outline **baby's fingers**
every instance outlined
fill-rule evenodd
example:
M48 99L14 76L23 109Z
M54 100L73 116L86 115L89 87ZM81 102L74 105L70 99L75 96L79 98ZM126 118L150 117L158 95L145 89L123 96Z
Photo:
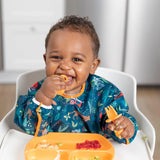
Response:
M130 126L126 127L128 128L125 128L121 134L121 138L129 139L133 136L134 132L134 127Z
M116 130L115 129L115 126L113 122L112 121L109 125L108 123L108 128L112 131Z
M122 116L118 118L113 122L115 126L115 127L116 130L120 130L126 128L128 124L127 124L125 119L127 118L123 116Z
M57 105L57 103L53 100L52 99L52 104L55 105Z
M115 122L113 123L117 124L116 127L116 131L118 131L123 130L121 134L120 133L121 137L122 138L129 139L130 138L134 135L135 129L134 125L133 124L130 119L126 118L128 117L121 116L119 119L115 120Z
M121 116L122 117L117 118L115 121L111 122L108 126L109 129L113 131L116 130L117 130L117 131L122 129L126 127L126 123L125 125L124 120L125 117Z

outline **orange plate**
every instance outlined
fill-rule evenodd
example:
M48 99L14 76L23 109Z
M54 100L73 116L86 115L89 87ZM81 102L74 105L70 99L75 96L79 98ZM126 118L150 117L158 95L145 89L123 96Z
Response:
M25 152L25 159L28 160L95 160L95 157L97 157L97 160L113 160L115 153L114 148L110 141L109 141L104 137L102 135L91 133L61 133L53 132L55 133L50 133L47 135L39 137L35 137L29 141L30 142L26 145ZM85 140L93 141L94 140L98 140L101 145L101 147L97 149L76 149L76 144L85 142ZM43 145L48 144L53 147L49 148L36 148L39 144Z

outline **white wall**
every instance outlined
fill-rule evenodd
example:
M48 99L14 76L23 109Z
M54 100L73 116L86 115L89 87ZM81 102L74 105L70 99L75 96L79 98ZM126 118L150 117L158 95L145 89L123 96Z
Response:
M58 20L64 16L65 8L65 0L33 0L12 0L14 1L6 0L2 0L2 9L3 17L2 15L3 29L3 54L4 70L6 71L29 70L33 69L44 68L43 54L45 53L45 39L48 32L51 26L57 22Z
M0 70L4 69L3 68L3 63L2 50L2 27L1 18L2 14L1 13L1 9L0 12ZM0 9L1 7L1 0L0 2Z
M134 75L138 81L139 84L160 84L160 30L160 1L158 0L130 0L129 3L128 21L127 32L126 54L125 65L125 72L127 72Z
M139 84L160 84L160 75L159 73L160 63L160 1L158 0L90 0L46 0L48 1L38 0L33 1L31 0L16 0L12 1L8 0L3 0L2 10L3 12L3 46L4 50L3 54L4 68L6 71L11 70L27 70L31 69L42 68L44 65L42 56L44 52L44 39L51 25L56 22L60 18L67 14L68 15L73 14L81 16L88 16L95 26L100 39L101 45L99 56L101 59L101 66L107 67L127 72L135 76Z
M83 16L88 16L94 24L99 36L101 44L99 55L101 59L101 66L122 70L123 62L123 54L125 25L126 3L127 0L120 0L116 1L110 0L66 0L68 1L62 0L46 0L48 1L38 0L33 1L31 0L24 0L26 1L16 0L12 1L8 0L2 0L3 14L3 28L4 36L3 38L4 42L4 70L27 70L32 68L34 69L44 65L42 56L44 52L44 40L47 33L49 29L51 24L56 22L60 18L64 16L65 9L67 15L72 14Z
M66 12L68 15L73 14L79 15L82 16L88 16L95 26L96 29L100 39L101 45L100 49L99 56L101 59L101 66L112 68L119 70L122 70L123 64L124 35L125 29L126 7L127 1L125 0L117 0L119 1L113 0L67 0L66 8Z

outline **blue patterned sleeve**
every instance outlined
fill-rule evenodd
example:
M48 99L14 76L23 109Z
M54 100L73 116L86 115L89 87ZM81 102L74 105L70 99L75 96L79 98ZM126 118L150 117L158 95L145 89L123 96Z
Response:
M23 130L27 133L33 135L35 134L36 128L38 121L38 119L36 109L37 109L39 105L33 101L35 95L37 90L40 88L40 85L37 81L30 89L29 87L28 94L26 95L20 95L18 99L16 107L15 112L14 122ZM38 112L40 113L42 119L40 127L40 131L38 132L38 136L44 134L42 133L48 132L50 124L50 118L47 117L51 117L52 111L51 113L51 108L48 109L48 108L41 107Z
M129 140L129 143L131 143L134 139L136 135L138 128L136 120L133 116L128 113L129 108L127 104L121 91L113 85L110 88L110 93L109 91L107 95L106 93L107 98L105 99L106 101L104 103L106 108L111 105L117 112L118 114L122 114L122 116L124 116L130 119L134 125L135 129L135 134L134 132L133 138L132 136ZM104 132L106 132L104 133L110 136L108 137L111 137L116 141L120 143L126 143L126 139L122 138L123 139L120 139L116 136L114 132L109 130L108 125L110 123L105 123L105 120L108 119L108 118L105 112L105 110L103 107L103 111L102 111L104 115L103 118L103 127L105 128Z
M22 95L20 96L19 96L16 107L14 121L19 127L27 133L33 135L34 135L38 119L37 116L36 109L38 106L37 104L33 103L32 99L34 98L31 96L26 95Z

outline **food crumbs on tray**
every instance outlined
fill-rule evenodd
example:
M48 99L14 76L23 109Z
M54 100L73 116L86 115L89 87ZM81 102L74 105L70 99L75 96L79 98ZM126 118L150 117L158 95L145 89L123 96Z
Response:
M62 143L57 143L58 146L62 146L64 144Z
M95 155L94 160L100 160L98 156L96 156Z
M39 143L36 147L36 149L58 149L60 148L56 145L54 145L47 143Z

